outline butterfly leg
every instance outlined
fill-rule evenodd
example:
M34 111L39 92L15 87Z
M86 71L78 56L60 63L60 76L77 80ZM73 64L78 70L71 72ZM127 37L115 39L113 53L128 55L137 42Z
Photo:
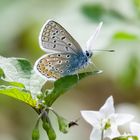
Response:
M78 82L80 78L79 77L79 73L77 72L76 76L77 74L77 80Z
M94 71L92 69L96 68L95 69L95 70L99 70L99 68L95 65L96 64L91 61L89 61L89 66L91 67L88 67L92 70L90 71ZM90 66L90 64L91 64L91 65Z

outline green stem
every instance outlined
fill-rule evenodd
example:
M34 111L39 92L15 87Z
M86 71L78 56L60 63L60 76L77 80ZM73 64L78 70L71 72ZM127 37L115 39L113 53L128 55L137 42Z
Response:
M101 140L105 139L104 138L104 129L102 129L101 136Z

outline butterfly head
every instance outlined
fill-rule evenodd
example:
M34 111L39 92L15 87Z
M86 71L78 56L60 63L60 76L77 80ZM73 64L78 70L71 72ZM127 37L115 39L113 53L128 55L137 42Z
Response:
M86 49L86 53L85 51L87 58L91 58L93 54L91 51L87 51Z

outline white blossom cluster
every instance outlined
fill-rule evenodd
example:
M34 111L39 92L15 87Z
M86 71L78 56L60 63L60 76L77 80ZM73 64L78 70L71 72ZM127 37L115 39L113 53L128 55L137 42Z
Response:
M140 140L140 123L132 122L132 120L134 117L133 115L129 114L115 113L114 102L113 98L111 95L106 101L104 105L98 110L100 111L89 111L85 110L81 111L81 114L82 116L87 122L93 126L93 129L90 136L90 140L103 140L107 138L117 140L121 140L122 136L123 138L123 140ZM118 129L118 126L125 125L123 124L127 123L130 122L130 132L129 134L123 133L125 134L121 134Z

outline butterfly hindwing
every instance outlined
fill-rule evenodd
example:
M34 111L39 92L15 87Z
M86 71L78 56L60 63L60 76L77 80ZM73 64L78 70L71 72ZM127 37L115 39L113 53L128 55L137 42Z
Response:
M80 51L81 52L82 50L80 46L73 38L61 25L56 22L52 20L49 21L45 24L44 25L40 33L39 41L40 43L41 48L45 51L49 53L50 51L50 53L55 52L60 52L62 53L67 52L76 54Z
M55 53L53 54L49 54L42 57L37 61L36 65L37 71L43 75L44 76L48 78L53 78L57 79L63 76L71 74L76 71L78 63L78 61L75 61L75 63L71 63L75 60L73 59L78 59L77 55L68 53L70 54L65 53L61 54L59 53Z

